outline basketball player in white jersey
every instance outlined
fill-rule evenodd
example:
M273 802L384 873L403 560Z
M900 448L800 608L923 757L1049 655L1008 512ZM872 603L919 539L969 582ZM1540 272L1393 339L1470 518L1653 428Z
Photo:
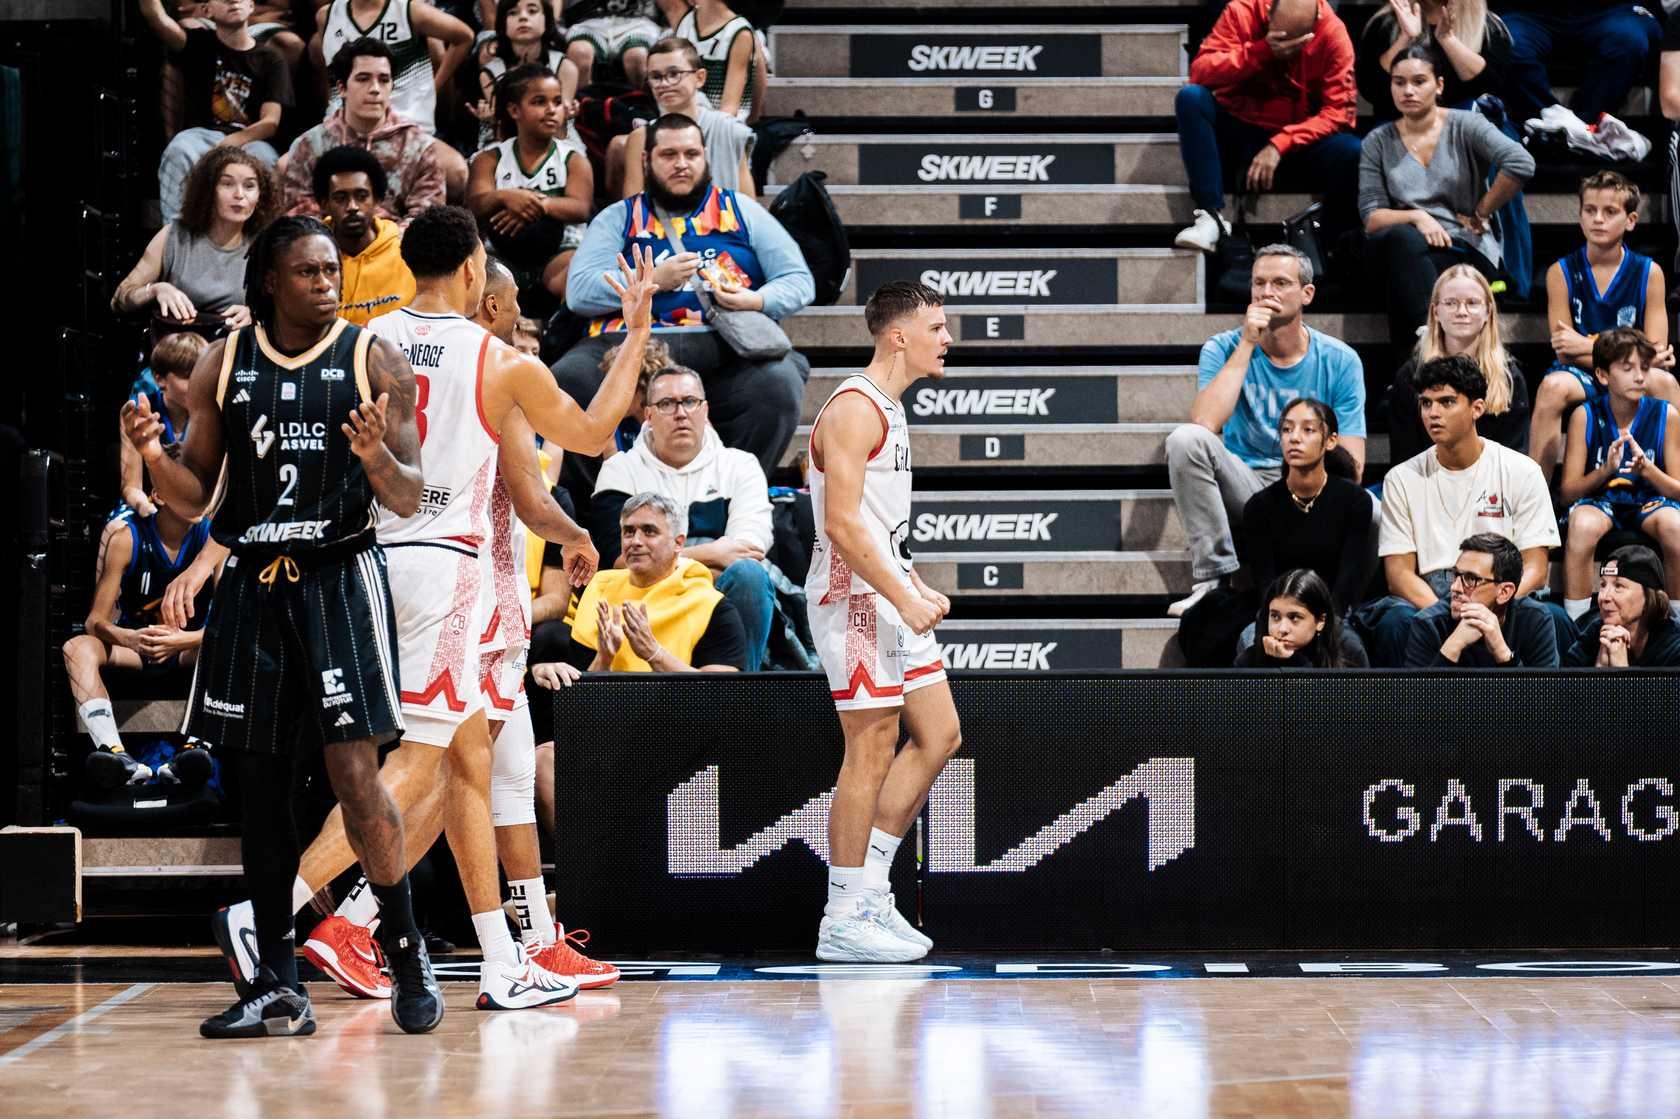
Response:
M871 295L864 314L876 348L867 368L843 381L819 412L811 432L809 462L816 541L806 585L811 628L845 735L845 752L830 810L828 899L815 953L826 962L909 962L925 956L932 944L898 912L888 883L892 859L940 771L960 745L961 733L934 628L950 611L949 599L922 582L908 554L912 459L903 394L917 379L942 376L950 340L939 294L921 283L890 282ZM899 751L901 712L910 742Z

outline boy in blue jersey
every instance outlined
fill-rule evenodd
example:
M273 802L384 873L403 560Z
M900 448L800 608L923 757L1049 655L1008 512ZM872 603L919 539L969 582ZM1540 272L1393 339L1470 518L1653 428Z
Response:
M82 632L65 643L62 654L80 720L96 747L87 764L88 777L97 787L141 783L152 776L149 768L125 753L102 674L107 667L159 672L195 665L209 600L209 587L204 588L184 628L165 624L160 609L167 586L198 557L209 537L209 519L186 520L152 493L149 499L156 511L147 517L129 510L108 522L102 541L94 595Z
M1641 331L1656 349L1648 365L1647 392L1680 407L1680 386L1670 372L1676 361L1668 336L1665 278L1659 264L1625 246L1626 234L1637 226L1640 188L1617 172L1603 171L1583 178L1578 191L1584 245L1554 263L1547 271L1547 306L1555 360L1535 395L1528 451L1549 479L1563 449L1563 417L1569 409L1602 392L1592 370L1594 338L1606 331L1623 327Z
M1616 327L1599 335L1593 347L1594 376L1603 390L1590 398L1570 419L1561 488L1563 500L1571 502L1565 546L1566 610L1576 621L1590 609L1595 585L1593 558L1597 542L1612 529L1643 532L1659 543L1668 572L1680 561L1680 482L1667 469L1668 463L1680 463L1680 428L1673 405L1649 393L1651 365L1658 348L1639 331ZM1676 575L1669 575L1669 594L1676 592Z

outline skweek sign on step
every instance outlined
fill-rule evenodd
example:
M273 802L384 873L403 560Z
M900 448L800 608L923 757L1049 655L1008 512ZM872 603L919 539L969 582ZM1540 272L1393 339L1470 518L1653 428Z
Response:
M932 28L902 33L867 33L850 35L850 77L899 78L977 77L1021 78L1102 77L1102 42L1101 35L1087 32L1059 33L1024 29L1005 33L975 34L942 33Z

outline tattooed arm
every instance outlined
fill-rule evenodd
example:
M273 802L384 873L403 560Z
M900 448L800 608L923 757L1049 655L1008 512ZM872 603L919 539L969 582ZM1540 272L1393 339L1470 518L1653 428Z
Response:
M417 395L414 374L408 361L390 341L375 337L368 354L368 380L375 399L357 405L342 428L363 466L377 499L383 507L403 517L412 516L419 508L423 481L416 411Z

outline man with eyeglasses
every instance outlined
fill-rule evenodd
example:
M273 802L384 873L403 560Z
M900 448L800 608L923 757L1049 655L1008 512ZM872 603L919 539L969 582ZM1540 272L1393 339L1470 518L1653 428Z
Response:
M1560 664L1556 633L1550 610L1529 598L1516 596L1524 570L1524 556L1508 538L1495 533L1481 533L1463 540L1450 575L1449 597L1418 613L1409 627L1403 666L1409 668L1440 667L1492 668L1497 667L1555 667Z
M750 155L754 140L754 130L738 118L715 110L701 93L708 75L697 48L689 40L669 35L657 42L648 54L648 82L661 114L679 113L694 119L700 128L707 160L716 184L730 190L752 187ZM639 127L610 141L606 156L607 189L622 198L631 198L644 190L643 156L646 150L646 129Z
M704 382L691 370L672 365L652 375L647 384L643 426L634 446L604 462L592 499L589 526L605 566L624 566L620 548L620 512L631 495L650 491L671 499L687 519L687 538L679 554L703 564L711 571L717 589L739 611L746 638L745 670L758 672L765 659L774 607L773 590L763 561L772 541L772 513L765 474L754 456L725 446L710 425Z

